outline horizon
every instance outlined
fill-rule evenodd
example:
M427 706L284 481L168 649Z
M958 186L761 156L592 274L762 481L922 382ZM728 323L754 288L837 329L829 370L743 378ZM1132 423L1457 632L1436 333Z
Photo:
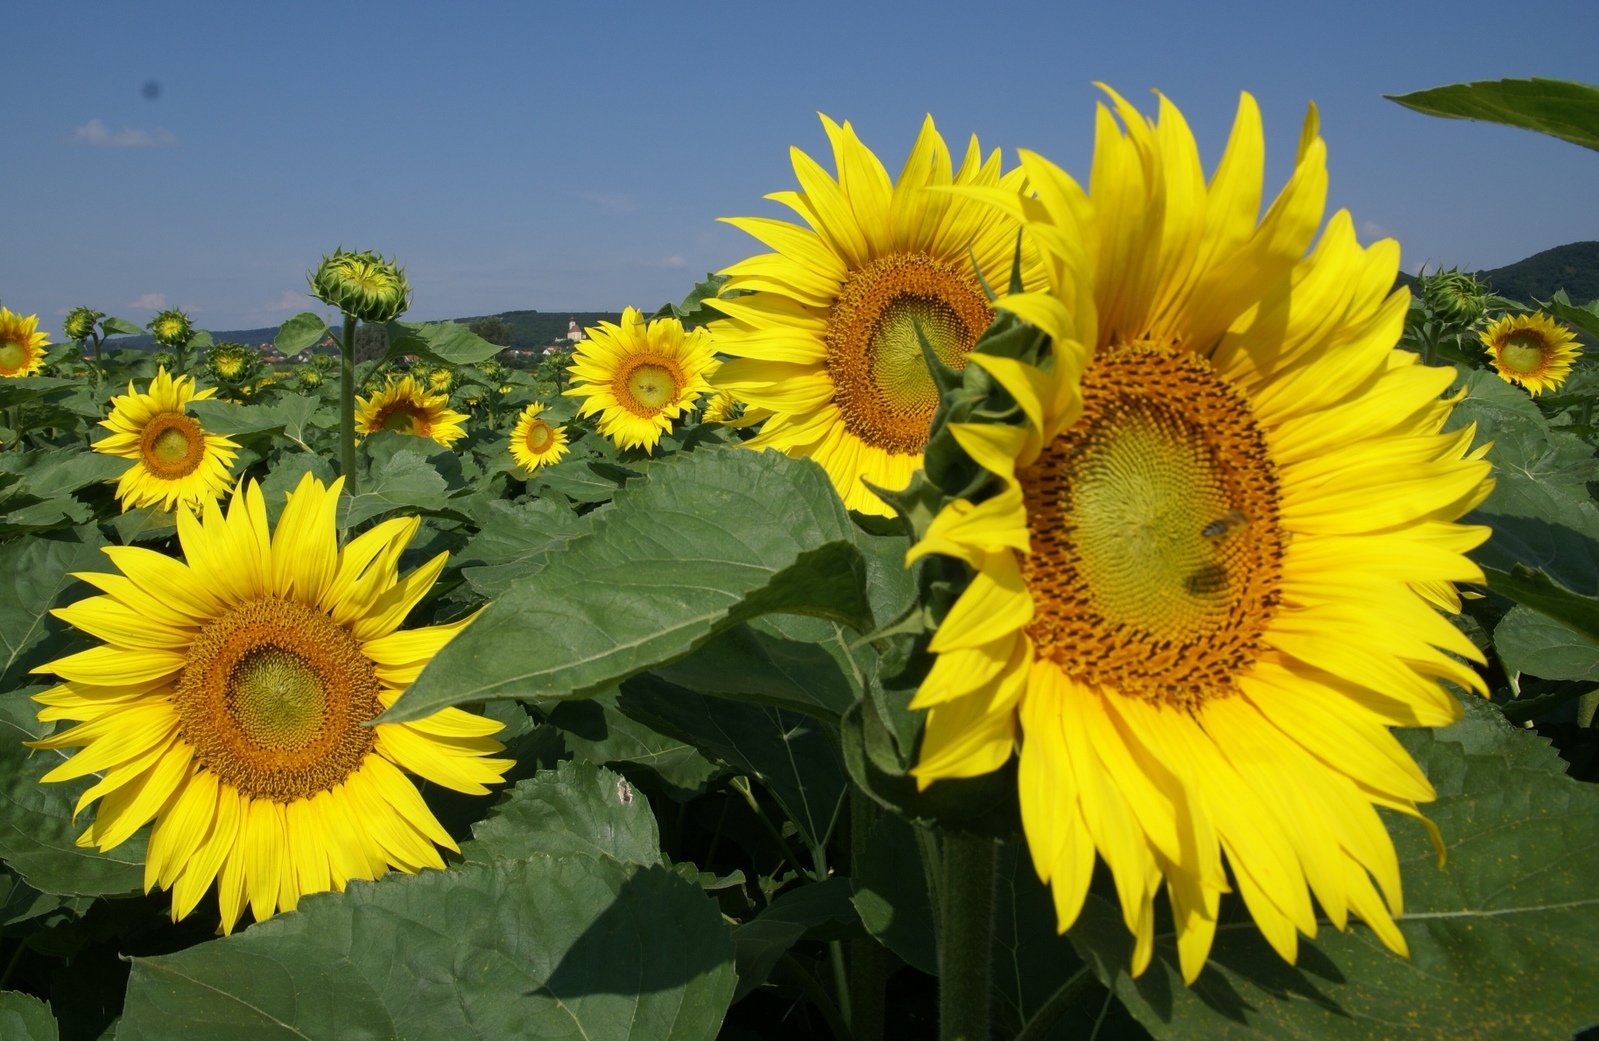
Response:
M1599 239L1599 154L1524 130L1420 115L1381 97L1464 81L1532 77L1591 79L1599 7L1537 2L1505 25L1501 7L1471 0L1438 17L1426 9L1360 2L1331 13L1241 2L1200 8L1167 0L1139 10L1005 2L982 11L938 1L919 9L918 54L887 56L883 41L901 40L900 14L888 7L817 3L801 11L739 7L736 17L685 18L633 1L593 10L482 5L451 11L405 2L381 18L299 2L240 13L168 0L133 9L30 5L10 14L11 72L1 87L13 160L0 175L9 206L0 298L61 338L60 319L80 304L144 325L161 308L181 307L208 330L267 328L319 304L306 292L305 274L337 246L374 249L405 267L415 294L410 320L492 314L508 298L540 312L646 310L682 299L703 276L766 249L717 217L788 214L762 196L795 187L791 145L831 166L817 112L848 120L893 174L927 112L957 154L971 133L1014 165L1017 147L1041 152L1086 182L1098 79L1152 113L1151 87L1164 90L1192 125L1207 172L1219 159L1241 89L1255 94L1265 119L1267 198L1282 188L1307 102L1317 103L1329 157L1328 215L1348 207L1363 242L1398 237L1405 273L1445 266L1489 271L1568 242ZM64 66L62 54L93 54L96 60ZM773 46L773 40L826 41L824 46ZM224 46L227 63L197 60Z

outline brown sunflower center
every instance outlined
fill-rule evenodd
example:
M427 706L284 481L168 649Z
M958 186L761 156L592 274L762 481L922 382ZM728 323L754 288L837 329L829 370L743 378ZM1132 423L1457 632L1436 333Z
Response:
M146 423L141 438L141 461L151 474L166 481L185 477L196 470L204 458L205 444L203 429L195 419L181 413L168 412L159 414Z
M528 449L535 453L541 453L548 448L553 436L550 428L542 419L533 419L529 424L525 437L525 443Z
M936 386L922 354L918 330L944 365L957 370L964 368L967 354L994 316L980 284L966 265L947 264L922 253L888 255L850 273L830 314L826 335L828 372L846 429L865 442L893 453L916 454L923 450L938 401Z
M1530 375L1541 372L1547 360L1547 346L1543 337L1531 330L1522 330L1508 334L1500 351L1500 359L1503 366L1517 374Z
M678 367L668 360L645 357L635 361L623 371L615 382L615 395L619 403L629 411L642 418L653 418L675 402L685 381Z
M1083 379L1084 414L1021 473L1033 551L1023 559L1024 573L1036 610L1027 630L1039 656L1055 662L1072 680L1180 707L1236 692L1234 678L1259 654L1261 634L1275 609L1286 537L1279 527L1278 485L1266 442L1245 400L1195 355L1139 346L1113 346L1099 353Z
M0 372L15 372L29 361L29 353L22 343L11 340L0 340Z
M362 725L381 711L374 667L345 628L305 604L267 597L236 608L204 627L192 646L174 696L181 735L193 747L197 760L223 781L250 797L292 801L334 787L356 770L373 747L375 732Z

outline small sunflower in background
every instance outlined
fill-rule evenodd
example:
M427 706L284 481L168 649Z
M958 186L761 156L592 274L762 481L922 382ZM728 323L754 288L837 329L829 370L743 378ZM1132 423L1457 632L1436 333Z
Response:
M426 375L426 384L429 391L436 394L443 394L448 395L455 387L457 380L456 372L449 367L439 366L428 371Z
M442 553L402 578L397 561L421 523L414 517L385 520L340 548L334 515L343 479L329 487L307 474L289 496L275 530L268 523L264 497L253 480L236 490L225 513L216 501L177 516L183 561L140 547L107 548L118 573L85 573L80 577L103 592L51 613L104 642L33 670L58 676L60 684L36 696L41 722L68 720L76 725L30 744L35 748L78 750L42 778L49 782L99 775L78 806L98 801L93 821L77 840L78 846L112 850L151 820L144 885L172 890L172 920L189 915L215 882L222 930L231 933L247 905L257 921L294 908L304 894L344 889L348 881L444 866L436 848L458 849L403 770L455 791L484 795L515 761L493 757L504 747L491 737L503 724L452 707L411 723L368 725L413 682L424 666L470 619L402 631L404 619L434 584L446 560Z
M939 394L922 352L918 331L944 365L957 370L994 315L983 282L1000 292L1010 284L1017 246L1016 224L1004 213L944 188L993 188L1019 193L1025 183L1020 170L1003 173L998 149L984 157L974 136L958 169L931 118L927 118L896 181L846 122L841 126L824 116L823 124L832 146L836 178L799 149L790 150L800 189L768 196L794 210L808 227L768 218L723 218L775 250L727 267L724 291L745 290L747 294L704 301L728 317L711 325L719 351L732 357L718 370L713 383L747 404L747 417L764 422L746 447L778 449L793 457L811 457L824 467L847 508L885 516L893 512L862 481L890 490L903 489L920 466ZM1022 259L1024 284L1035 287L1043 281L1035 250L1027 243Z
M702 414L702 422L711 423L726 423L739 418L743 413L743 404L730 392L724 390L715 392L705 403Z
M69 338L81 343L94 335L97 324L106 315L87 307L81 306L73 309L67 316L63 324L63 330Z
M261 357L259 352L245 344L231 341L221 341L212 345L206 352L206 367L213 380L230 386L238 387L250 381L261 368Z
M43 348L49 344L48 334L37 330L38 319L37 315L22 316L0 306L0 377L11 378L37 374L40 370L44 354Z
M552 426L541 417L543 404L529 404L521 413L510 436L510 453L517 464L530 472L559 461L569 449L565 426Z
M397 379L391 376L383 388L357 401L356 430L363 435L383 430L391 430L406 434L428 438L447 447L466 434L462 423L468 416L448 407L448 396L444 394L431 394L413 376L407 375Z
M200 422L185 411L190 401L209 399L215 393L213 388L197 389L191 376L173 377L162 367L142 394L130 382L127 394L112 397L110 415L99 424L112 432L90 446L94 451L134 460L118 481L116 493L124 511L148 505L172 509L179 503L193 508L223 495L234 481L229 469L237 454L237 444L227 437L206 432Z
M1479 338L1489 352L1492 366L1503 380L1522 386L1534 397L1546 390L1556 390L1565 382L1581 352L1575 333L1541 312L1529 315L1503 316L1479 333Z
M181 310L173 309L159 312L146 327L156 342L165 347L180 349L185 348L194 337L193 325L188 315Z
M715 363L711 335L702 327L686 332L678 319L669 317L646 321L637 308L625 308L620 325L604 322L586 331L586 337L578 343L569 368L574 385L563 394L583 398L580 416L599 414L598 429L620 449L639 447L651 452L679 415L692 408L700 395L711 389L705 376Z
M1463 709L1439 680L1485 695L1478 650L1417 588L1483 581L1468 553L1490 533L1456 521L1486 497L1493 483L1470 428L1444 433L1454 369L1426 367L1398 347L1409 293L1392 291L1400 254L1392 239L1361 247L1347 210L1324 222L1327 154L1311 109L1287 185L1260 217L1264 145L1258 106L1244 94L1225 154L1208 179L1183 115L1162 96L1158 123L1113 93L1101 111L1089 190L1043 158L1022 153L1035 198L990 191L983 198L1018 218L1045 254L1050 288L996 302L1050 335L1045 366L976 351L969 356L1014 400L1023 421L951 423L949 432L967 455L992 475L985 497L950 501L908 556L943 555L965 561L975 575L930 640L935 659L911 706L929 712L915 773L921 785L990 772L1018 755L1018 799L1033 866L1051 889L1061 930L1078 919L1098 858L1108 866L1133 943L1132 973L1142 973L1153 956L1159 890L1166 889L1182 978L1197 978L1221 922L1223 893L1236 893L1271 947L1293 963L1299 935L1315 936L1320 911L1339 930L1357 915L1388 949L1404 954L1400 867L1378 807L1418 818L1435 791L1389 728L1452 724Z

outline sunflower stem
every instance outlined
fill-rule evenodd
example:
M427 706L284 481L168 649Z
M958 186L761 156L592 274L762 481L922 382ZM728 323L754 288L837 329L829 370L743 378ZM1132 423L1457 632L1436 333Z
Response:
M850 1028L856 1041L883 1041L886 1024L885 988L889 970L888 953L874 938L868 937L851 943L849 964L851 1011ZM864 866L867 842L878 815L877 807L861 789L852 787L849 796L850 817L849 823L850 870L852 880L860 880Z
M940 987L940 1038L944 1041L990 1041L991 954L996 872L996 845L989 839L951 830L943 835L940 917L942 926L938 940Z
M345 492L350 495L358 494L358 476L356 472L354 428L355 366L355 336L356 318L351 314L345 313L341 343L340 434L341 472L345 478Z

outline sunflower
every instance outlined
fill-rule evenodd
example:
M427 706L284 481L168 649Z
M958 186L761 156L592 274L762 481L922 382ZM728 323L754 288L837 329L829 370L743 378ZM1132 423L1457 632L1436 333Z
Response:
M116 492L124 510L155 504L169 510L180 502L190 507L212 500L225 493L234 480L228 470L236 456L238 445L227 437L206 432L200 422L185 412L190 401L209 399L215 392L213 388L197 389L191 376L173 377L162 367L142 394L130 382L127 394L112 397L112 413L99 424L113 432L90 446L94 451L135 460L119 479Z
M44 354L43 348L48 345L48 334L37 331L37 315L22 316L0 306L0 377L17 377L31 375L39 372Z
M518 465L531 472L543 466L555 464L566 454L568 445L565 426L551 427L540 415L544 407L538 403L532 403L523 410L512 432L509 445L510 454Z
M146 326L156 343L166 347L179 348L186 347L193 338L194 331L190 317L181 310L174 309L161 311Z
M1503 380L1523 386L1533 397L1546 390L1556 390L1563 384L1580 352L1574 332L1544 314L1503 316L1478 335L1488 350L1493 367Z
M173 921L188 915L215 880L224 933L233 930L247 900L256 920L295 907L300 897L385 873L444 866L434 845L457 849L401 768L445 787L477 795L501 780L512 760L489 758L503 747L490 737L502 724L452 708L409 724L367 724L394 700L467 621L407 630L398 627L440 574L444 553L402 578L396 562L420 524L416 517L387 520L340 547L333 518L343 479L329 487L307 474L289 497L275 531L269 528L263 494L252 480L236 491L226 512L213 500L199 516L180 510L177 531L187 563L136 546L106 548L120 574L79 574L102 592L53 613L105 643L35 669L60 676L62 683L37 696L41 721L72 720L78 725L31 744L39 749L81 749L43 777L52 782L98 774L77 808L98 800L97 813L77 844L108 851L152 819L144 887L171 889Z
M1223 159L1207 185L1183 117L1164 97L1155 123L1113 93L1101 110L1089 193L1040 156L1021 156L1036 199L990 190L984 197L1021 220L1045 254L1050 289L998 301L1051 336L1041 365L975 352L970 357L1013 397L1026 422L949 425L959 446L993 476L987 497L949 502L908 555L944 554L966 562L974 576L931 639L935 660L912 705L929 711L916 773L920 784L995 770L1019 747L1018 794L1028 847L1064 930L1078 917L1098 854L1110 868L1140 973L1152 957L1156 891L1165 882L1184 979L1193 981L1209 954L1222 892L1236 889L1269 943L1289 962L1317 925L1310 894L1338 929L1357 913L1388 947L1403 954L1399 865L1376 806L1415 816L1434 791L1388 728L1450 724L1461 710L1440 679L1483 693L1474 646L1417 592L1418 584L1482 581L1466 553L1489 533L1454 522L1489 492L1489 464L1468 450L1473 429L1442 434L1453 370L1428 368L1397 348L1409 294L1392 292L1399 251L1390 239L1362 249L1347 211L1335 214L1311 251L1325 209L1325 150L1312 108L1289 182L1258 224L1264 151L1258 108L1245 94Z
M563 394L584 398L578 414L585 416L600 413L599 430L620 448L642 447L649 452L670 429L672 420L693 406L699 395L711 389L705 374L715 365L711 337L703 327L685 332L680 321L669 317L646 321L638 309L625 308L619 325L603 321L579 341L569 369L575 384Z
M798 148L790 151L801 190L768 196L794 210L810 228L767 218L724 218L775 250L728 267L724 291L743 290L748 294L705 301L729 317L712 325L719 350L732 357L713 378L717 388L733 393L763 425L747 447L779 449L794 457L812 457L825 468L847 507L869 513L892 513L861 481L898 491L918 468L939 397L922 352L918 330L942 362L956 370L994 315L983 283L1002 289L1010 280L1017 242L1015 227L1004 215L957 194L926 190L951 186L1022 189L1021 172L1002 173L997 149L984 159L973 136L959 171L929 116L896 183L847 122L842 127L822 116L833 149L837 180ZM1031 247L1024 256L1024 281L1031 286L1042 278Z
M448 394L431 394L413 377L408 375L397 379L390 377L383 388L358 401L356 428L360 433L369 434L386 429L428 438L447 447L465 434L462 422L468 416L448 408Z

